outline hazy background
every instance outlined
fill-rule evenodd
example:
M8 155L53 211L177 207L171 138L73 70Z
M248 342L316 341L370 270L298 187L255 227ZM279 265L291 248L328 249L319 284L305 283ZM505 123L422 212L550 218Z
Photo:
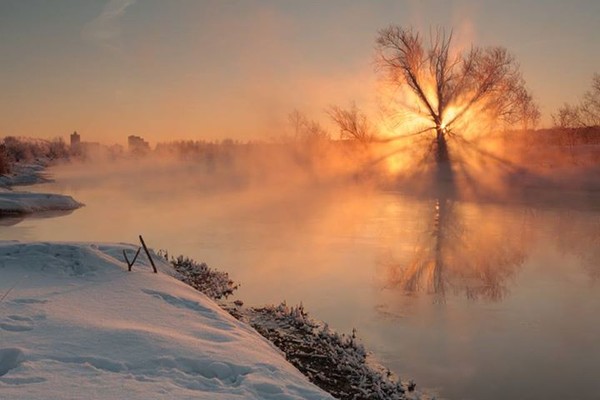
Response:
M140 134L153 143L171 139L226 138L245 140L279 135L286 125L286 116L294 107L316 119L326 120L323 108L333 103L346 105L353 100L366 109L375 109L376 96L372 57L376 31L390 24L411 25L424 31L435 25L453 27L459 44L503 45L516 55L529 86L541 105L542 125L550 124L549 114L564 102L574 102L589 87L591 78L600 63L600 48L597 29L600 24L600 2L595 0L475 1L261 1L59 0L47 1L0 0L0 136L64 137L75 129L81 133L83 140L124 143L127 135Z

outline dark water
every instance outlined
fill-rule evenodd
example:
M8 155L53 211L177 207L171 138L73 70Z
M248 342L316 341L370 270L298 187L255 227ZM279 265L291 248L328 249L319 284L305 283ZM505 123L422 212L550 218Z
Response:
M413 378L420 388L429 388L441 398L460 399L600 399L600 233L600 197L585 194L585 201L570 202L567 193L564 201L500 204L453 201L447 198L416 198L393 192L381 192L359 188L291 185L269 188L258 185L244 189L192 179L194 167L174 166L161 172L137 171L117 174L78 167L54 168L56 182L26 189L68 194L86 204L85 208L54 218L55 214L0 221L0 239L132 242L142 233L150 247L168 249L171 254L184 254L226 271L242 285L237 296L250 305L302 302L312 315L340 331L356 330L367 346L382 362L405 379Z

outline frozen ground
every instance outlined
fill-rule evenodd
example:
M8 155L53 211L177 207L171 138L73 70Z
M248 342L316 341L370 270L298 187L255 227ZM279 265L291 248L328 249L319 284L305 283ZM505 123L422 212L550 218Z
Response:
M133 254L137 248L125 244L43 243L0 242L0 398L21 399L175 399L327 399L332 397L308 382L307 378L290 365L276 348L247 325L236 320L202 294L172 277L172 268L156 256L159 274L153 274L145 257L141 255L130 273L121 256L124 249Z

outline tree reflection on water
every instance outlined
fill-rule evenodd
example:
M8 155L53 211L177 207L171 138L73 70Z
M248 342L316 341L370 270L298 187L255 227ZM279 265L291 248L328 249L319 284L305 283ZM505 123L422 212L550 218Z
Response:
M400 289L409 295L424 293L433 295L436 301L444 301L448 294L462 295L471 300L500 301L508 294L517 274L526 261L535 243L556 248L562 255L572 255L582 268L581 272L595 284L600 278L600 215L583 211L576 211L568 207L524 205L508 207L459 201L447 196L440 196L430 201L430 207L421 230L416 235L409 251L391 247L377 261L384 271L385 288Z
M377 262L384 271L385 287L400 289L410 296L422 292L435 296L436 301L444 301L449 293L463 295L472 300L500 301L507 295L519 269L524 265L535 241L563 253L575 255L593 282L600 278L600 215L597 211L597 198L584 190L566 193L558 186L554 186L533 171L529 171L498 152L489 150L494 144L483 141L453 141L443 149L446 153L442 161L432 158L431 152L410 172L404 186L417 188L427 197L428 208L421 222L425 225L416 233L406 232L400 243L393 244ZM545 183L540 187L529 188L527 182ZM412 248L399 248L412 241Z
M470 299L477 300L500 301L508 292L508 285L513 279L517 270L525 261L527 253L526 231L516 229L511 232L500 232L496 229L489 229L485 222L478 226L478 221L468 221L463 218L455 202L448 198L439 198L434 201L431 218L426 231L420 235L408 262L400 262L391 254L380 261L386 270L386 286L400 288L410 295L422 291L436 295L436 300L443 300L448 292L463 293Z

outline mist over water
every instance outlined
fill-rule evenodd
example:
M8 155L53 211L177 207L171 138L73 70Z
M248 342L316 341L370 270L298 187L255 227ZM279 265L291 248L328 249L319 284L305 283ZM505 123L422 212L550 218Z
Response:
M141 233L152 248L168 250L171 255L183 254L225 271L242 286L236 296L249 305L302 302L311 313L344 333L355 327L369 349L403 379L414 379L421 388L429 388L444 398L566 398L577 392L576 398L594 399L600 388L593 372L600 358L597 342L600 331L596 316L600 310L600 266L600 196L592 191L529 190L529 195L513 196L511 202L458 195L439 186L432 192L408 185L406 179L394 188L387 182L384 190L337 159L290 159L268 155L261 162L232 161L227 168L171 158L93 162L52 167L55 183L36 186L27 190L66 193L87 205L81 209L53 218L2 219L0 239L131 242ZM326 163L328 167L306 168L316 162Z
M423 1L178 1L107 0L35 2L35 7L23 0L0 2L3 98L0 122L0 175L17 171L18 164L68 161L47 169L56 181L29 187L0 188L66 194L86 205L78 210L0 217L0 240L119 242L137 242L140 233L151 248L189 257L226 272L240 287L234 295L248 306L301 302L312 316L347 334L353 329L384 366L440 399L600 399L600 320L600 82L597 31L600 1L577 2ZM0 176L0 186L13 178ZM70 145L63 139L73 130Z

